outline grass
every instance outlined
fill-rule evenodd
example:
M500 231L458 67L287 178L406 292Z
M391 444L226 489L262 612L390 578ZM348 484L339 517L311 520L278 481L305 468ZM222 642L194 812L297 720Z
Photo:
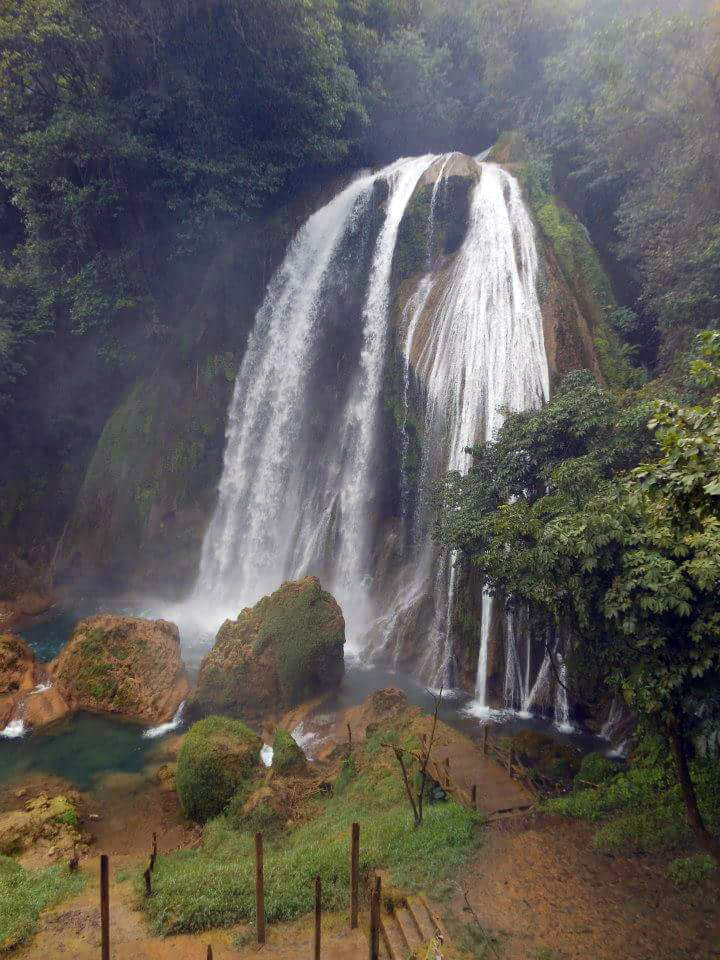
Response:
M351 823L358 821L361 829L361 871L365 874L376 868L386 868L394 884L410 890L433 887L454 873L478 845L480 816L452 802L429 806L423 826L414 830L411 814L393 758L372 744L361 758L356 750L358 773L346 783L341 794L314 798L313 804L319 812L314 819L282 834L265 839L265 892L267 921L288 921L311 911L314 906L314 878L321 876L325 910L338 910L350 903L349 842ZM155 932L165 934L189 932L253 921L255 911L254 844L251 832L234 829L229 819L222 816L206 824L203 847L197 851L181 851L157 860L153 897L143 903Z
M594 761L589 765L585 778L578 775L576 788L570 794L547 801L544 805L546 812L599 823L592 842L597 849L606 852L651 852L675 850L690 842L692 836L672 762L659 741L647 740L639 749L628 767L612 775L610 769ZM702 813L710 829L717 830L720 826L720 761L698 760L692 763L692 773ZM580 781L593 776L603 780L593 787L581 786Z
M0 953L8 952L31 937L36 931L40 914L42 910L80 892L86 882L83 874L71 874L66 866L58 866L38 871L24 869L8 857L0 857Z

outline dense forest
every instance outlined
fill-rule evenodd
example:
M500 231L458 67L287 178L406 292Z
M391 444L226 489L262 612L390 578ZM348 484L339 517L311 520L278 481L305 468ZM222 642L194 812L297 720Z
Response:
M532 181L541 189L551 183L587 226L613 277L622 307L612 317L629 355L653 377L682 378L684 351L694 332L716 323L720 256L720 11L701 2L542 0L282 0L271 4L228 0L176 3L7 0L0 14L0 386L3 473L0 484L2 540L47 542L57 536L75 498L90 451L118 397L136 377L187 348L188 332L176 319L199 270L237 227L273 210L302 185L323 181L334 173L426 151L482 151L507 130L519 131L528 143Z

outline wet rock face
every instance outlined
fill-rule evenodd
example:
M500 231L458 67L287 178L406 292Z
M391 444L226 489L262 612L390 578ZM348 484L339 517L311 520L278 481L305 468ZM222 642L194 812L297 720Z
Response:
M288 583L250 609L244 609L236 621L227 620L218 632L214 646L201 665L197 688L189 704L195 714L218 712L238 716L256 716L277 711L339 686L344 670L345 623L340 607L331 595L323 590L317 578L310 577L300 581Z
M4 728L10 719L18 700L34 688L34 657L26 643L19 637L13 634L0 635L0 729Z
M78 622L70 641L49 669L57 689L71 710L79 709L118 715L145 723L157 724L169 720L187 695L189 687L180 653L180 642L178 628L172 623L108 615L101 615Z

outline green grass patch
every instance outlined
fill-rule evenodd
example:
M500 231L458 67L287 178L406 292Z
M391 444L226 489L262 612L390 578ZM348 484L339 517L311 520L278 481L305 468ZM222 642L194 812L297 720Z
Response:
M9 858L0 856L0 953L8 952L31 937L36 931L40 914L42 910L80 892L85 884L85 877L81 874L71 874L66 866L58 866L39 871L26 870Z
M659 741L649 740L644 743L626 768L614 773L604 764L595 759L589 759L576 778L576 788L569 794L546 801L543 807L546 812L599 823L593 842L597 849L608 852L634 851L639 852L671 851L689 842L692 836L672 760ZM720 827L720 761L707 759L697 759L690 765L701 811L710 829L717 831ZM585 786L594 779L601 781L594 787Z
M685 889L700 887L718 868L714 861L707 855L703 854L684 858L680 858L672 861L668 868L668 874L675 886Z
M329 797L317 796L313 802L319 811L315 818L290 831L266 838L265 861L265 886L267 921L287 921L313 910L315 876L322 878L324 909L340 910L349 904L349 841L351 824L356 820L361 826L361 870L365 873L380 867L388 869L394 883L408 889L429 888L453 874L478 845L480 816L450 801L427 808L425 823L414 830L411 813L394 759L374 741L369 754L353 753L358 773L344 783L344 790ZM166 934L197 931L252 921L255 912L254 845L251 831L235 829L229 817L221 816L206 824L203 847L197 851L183 851L160 858L156 866L153 897L143 903L155 932Z

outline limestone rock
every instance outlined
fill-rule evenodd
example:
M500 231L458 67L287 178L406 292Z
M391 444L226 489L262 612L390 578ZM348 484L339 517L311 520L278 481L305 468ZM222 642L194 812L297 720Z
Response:
M20 637L9 633L0 636L0 729L4 728L9 721L19 700L33 689L35 682L34 678L35 664L33 654L25 642Z
M158 724L170 719L188 693L189 685L180 653L180 641L177 626L165 621L154 621L111 615L101 615L78 622L66 647L50 667L57 691L72 710L78 709L118 715L144 723Z
M323 590L317 578L309 577L301 581L286 583L251 609L244 609L236 621L227 620L218 632L214 646L201 665L197 688L189 704L195 714L215 712L239 716L255 716L280 710L338 686L344 673L345 624L341 609L331 595Z
M74 807L65 796L57 796L52 798L42 795L26 803L25 810L15 810L0 816L0 854L9 855L21 853L40 839L52 840L54 849L62 854L72 848L72 844L80 840L77 814Z

